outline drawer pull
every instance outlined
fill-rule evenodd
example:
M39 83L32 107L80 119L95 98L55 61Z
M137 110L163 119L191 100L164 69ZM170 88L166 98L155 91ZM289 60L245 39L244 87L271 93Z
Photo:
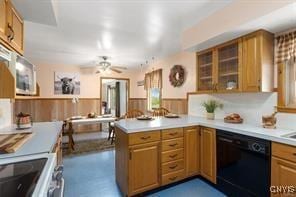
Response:
M179 144L177 143L173 143L175 144L169 144L169 146L174 147Z
M176 164L176 165L168 167L171 169L174 169L179 165Z
M147 137L144 136L140 138L143 140L146 140L151 138L151 136L145 136Z
M293 153L294 156L296 156L296 153Z
M179 154L175 154L173 155L169 155L170 158L174 158Z
M174 136L178 134L179 133L175 132L173 133L169 133L169 135Z
M176 180L177 178L177 176L173 177L168 178L172 181Z

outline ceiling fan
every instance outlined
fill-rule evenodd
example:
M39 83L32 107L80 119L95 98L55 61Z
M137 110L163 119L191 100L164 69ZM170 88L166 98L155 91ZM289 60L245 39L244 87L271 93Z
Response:
M104 59L102 60L104 61L96 62L97 69L96 74L109 70L110 70L117 73L122 73L121 69L122 70L127 70L127 68L122 66L112 66L110 62L106 60L109 58L106 56L101 56L100 58Z

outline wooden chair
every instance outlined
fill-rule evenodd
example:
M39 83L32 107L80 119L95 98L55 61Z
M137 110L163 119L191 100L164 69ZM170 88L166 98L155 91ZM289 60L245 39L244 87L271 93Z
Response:
M144 115L144 113L143 112L139 110L134 109L129 111L128 111L125 115L117 119L117 120L130 118L135 118L139 116ZM114 124L110 123L109 126L109 133L108 140L112 139L111 140L111 144L113 144L115 137L115 128Z
M157 108L153 110L152 116L156 117L159 116L164 116L168 114L169 113L171 112L167 109L162 107L161 108Z
M136 118L145 114L141 111L136 109L132 109L134 110L131 110L127 112L126 113L124 116L125 119L130 118Z
M62 135L64 136L68 136L68 149L70 153L73 149L74 151L74 147L75 143L73 137L73 133L72 124L69 124L69 128L67 130L68 120L64 120L63 122L62 129Z

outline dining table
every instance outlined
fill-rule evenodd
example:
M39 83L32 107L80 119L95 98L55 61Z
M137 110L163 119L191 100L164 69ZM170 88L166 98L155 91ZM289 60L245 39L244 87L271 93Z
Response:
M63 134L65 134L69 136L68 148L70 152L75 149L74 147L75 143L73 138L74 130L74 126L77 125L90 125L95 124L108 123L109 125L109 131L110 133L111 126L110 126L112 122L116 121L117 119L116 117L108 116L97 116L93 118L85 117L74 117L64 120L63 129ZM66 133L66 128L68 124L68 129Z

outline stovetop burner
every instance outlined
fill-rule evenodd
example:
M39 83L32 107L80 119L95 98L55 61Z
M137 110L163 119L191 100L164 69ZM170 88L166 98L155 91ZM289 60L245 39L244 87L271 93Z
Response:
M42 158L40 159L32 160L0 165L0 196L19 197L26 197L31 196L35 188L39 178L46 163L47 158Z

